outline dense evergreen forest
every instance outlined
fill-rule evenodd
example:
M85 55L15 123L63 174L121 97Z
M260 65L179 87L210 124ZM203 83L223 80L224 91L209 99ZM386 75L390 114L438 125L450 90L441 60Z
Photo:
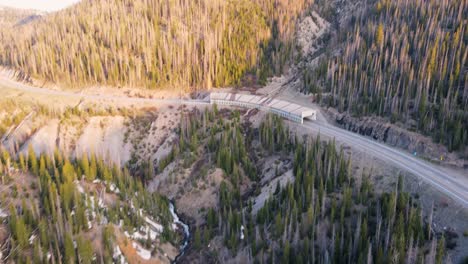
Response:
M217 244L221 242L231 255L227 260L241 252L247 252L252 263L444 263L449 260L445 251L456 246L456 237L449 233L438 233L431 228L432 212L423 213L419 201L403 191L403 181L401 175L392 192L375 192L371 182L371 175L352 176L352 165L349 156L336 149L334 141L322 141L319 136L315 138L300 139L292 133L279 117L269 115L258 129L252 129L250 125L242 123L238 112L228 113L216 110L192 115L181 123L180 142L173 153L161 163L160 170L178 157L194 161L189 155L200 156L209 155L207 167L214 166L223 169L225 176L218 190L218 206L206 209L205 223L194 230L193 247L198 257L202 256L201 262L209 260L214 261L225 253ZM262 156L292 157L294 179L283 184L277 184L274 192L259 209L253 202L261 192L258 161ZM282 177L280 172L275 171L276 177Z
M368 175L363 175L360 182L351 173L351 164L342 151L337 151L334 142L322 142L319 137L310 139L304 144L291 134L278 117L270 117L260 129L259 135L262 145L271 153L292 154L295 179L282 187L278 184L274 193L257 213L252 212L252 200L242 202L225 184L220 188L220 219L228 219L218 224L214 211L207 214L207 232L211 234L218 231L225 239L225 243L234 253L239 249L247 247L254 262L283 263L444 263L447 239L433 232L424 219L417 201L404 192L401 176L393 192L380 194L374 192ZM244 238L239 240L240 232Z
M325 103L358 116L377 115L387 117L393 122L400 121L424 133L433 137L435 141L446 145L451 150L463 150L468 144L468 84L467 80L468 30L466 24L467 2L462 0L426 1L419 0L401 1L380 0L352 19L352 27L342 27L339 33L339 42L344 41L340 55L329 60L324 60L316 70L304 73L305 89L311 92L317 92L316 80L321 80L326 93L330 95ZM416 120L413 125L409 120Z
M37 156L32 149L13 158L4 150L0 158L1 186L6 186L0 200L3 209L10 208L7 216L1 214L0 238L6 234L10 237L2 247L3 258L19 263L88 263L116 261L115 254L116 244L123 248L122 233L134 234L148 223L147 216L163 226L159 239L177 244L178 237L170 227L173 220L168 209L169 201L156 193L149 193L145 188L145 183L161 176L166 168L176 166L176 171L196 167L188 178L171 175L161 184L177 186L180 190L176 197L190 190L189 185L200 193L205 189L215 193L214 207L199 208L204 220L201 224L191 226L192 238L188 254L206 262L233 258L240 252L248 252L249 260L254 263L444 263L450 259L447 250L457 246L456 234L448 232L439 233L432 228L432 212L423 212L420 201L405 192L401 176L391 192L374 192L370 175L354 176L350 155L337 149L334 141L322 141L320 137L298 138L278 116L267 115L257 128L242 118L245 113L215 107L211 109L182 112L181 122L177 130L178 137L170 153L155 164L149 162L129 170L108 164L94 155L84 155L75 159L69 159L57 151L52 155ZM260 164L271 157L290 161L287 169L292 177L280 180L288 174L276 162L272 163L271 193L264 193L264 176ZM139 235L136 240L155 255L160 247L149 235ZM223 171L219 185L206 180L213 169ZM258 202L261 195L266 195L264 202Z
M57 151L52 156L42 155L38 158L31 148L26 157L21 153L17 159L12 158L9 153L3 150L0 160L0 170L2 191L1 201L2 209L10 212L0 214L0 237L9 236L0 247L1 259L7 263L97 263L120 263L116 248L124 232L132 234L146 225L149 218L159 222L163 228L160 240L177 243L175 234L171 227L172 217L169 211L169 201L155 193L149 193L138 178L131 176L127 169L108 165L102 160L93 155L74 160L70 160ZM150 250L157 250L153 235L139 237L134 238Z
M205 88L238 84L243 76L249 72L263 83L268 75L281 72L283 66L292 56L295 21L299 14L308 8L309 0L278 1L268 0L217 0L213 1L201 0L194 1L140 0L108 0L104 1L86 0L70 8L50 15L21 27L6 27L0 30L0 64L20 70L23 75L76 87L81 86L99 84L118 86L130 85L150 88L169 87L201 87Z

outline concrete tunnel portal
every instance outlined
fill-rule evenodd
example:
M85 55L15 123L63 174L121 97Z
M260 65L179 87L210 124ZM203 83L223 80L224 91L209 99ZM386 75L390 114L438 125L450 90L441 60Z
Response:
M236 106L253 109L258 109L262 111L269 112L298 123L303 123L305 119L312 120L316 120L317 116L316 110L294 103L282 100L261 96L246 94L241 94L218 92L214 92L209 95L210 103L211 104Z

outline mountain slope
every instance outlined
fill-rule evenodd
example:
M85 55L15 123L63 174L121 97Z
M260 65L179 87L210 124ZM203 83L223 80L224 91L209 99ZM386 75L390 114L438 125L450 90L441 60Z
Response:
M464 150L468 144L468 88L466 80L468 48L467 29L465 21L468 10L466 1L453 0L449 1L395 1L379 0L354 18L353 26L343 28L339 33L344 42L339 55L323 63L319 70L306 74L308 80L321 79L328 97L326 103L339 109L357 116L377 115L387 117L393 122L401 122L411 129L417 130L433 137L435 141L448 146L449 150ZM312 92L316 90L315 83L306 82L304 89Z
M221 0L177 1L155 0L120 1L114 0L99 1L87 0L68 9L51 15L41 21L20 29L0 31L0 64L20 70L24 75L72 86L81 86L98 84L139 86L151 88L169 86L200 87L224 86L238 83L243 75L249 71L264 80L268 73L281 71L282 67L292 54L292 39L295 19L308 5L309 0L278 1L268 0Z
M0 28L8 28L13 27L19 25L26 24L32 21L41 17L44 13L39 11L33 10L25 10L13 8L8 7L0 6Z

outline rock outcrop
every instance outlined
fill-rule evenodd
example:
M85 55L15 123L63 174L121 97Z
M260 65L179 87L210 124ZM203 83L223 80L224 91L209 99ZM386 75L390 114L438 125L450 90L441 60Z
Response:
M468 167L468 162L460 157L460 153L450 153L446 147L440 144L435 143L431 138L408 130L397 125L393 124L382 118L373 116L367 117L356 118L347 113L339 113L334 109L329 108L327 112L334 122L341 127L353 132L361 134L395 147L407 150L410 152L429 160L447 165L450 165L458 167Z

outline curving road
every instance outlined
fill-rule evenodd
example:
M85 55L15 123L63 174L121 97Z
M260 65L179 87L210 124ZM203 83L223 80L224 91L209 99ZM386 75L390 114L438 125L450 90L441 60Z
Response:
M358 148L379 159L390 163L395 166L411 173L419 177L460 203L468 209L468 175L440 166L428 162L415 157L408 153L352 132L321 122L304 121L304 126L313 131L334 138L339 141L345 142L353 148Z
M384 144L365 137L331 125L319 120L320 121L304 121L304 127L314 132L318 132L326 136L334 138L338 141L345 142L353 148L360 149L383 161L390 163L421 178L458 202L466 208L468 208L468 175L421 160L404 151L390 147ZM97 95L89 95L71 92L67 91L53 90L35 87L13 81L7 77L0 75L0 95L2 89L9 88L37 94L62 96L75 99L78 97L88 100L109 100L130 103L159 103L182 104L192 104L205 105L210 103L202 100L168 99L158 99L136 98L121 96Z
M81 94L83 93L69 91L59 90L54 90L45 88L41 88L18 82L12 80L7 76L0 74L0 92L3 89L13 89L25 92L41 95L59 96L72 99L80 99L80 98L92 101L102 101L102 100L126 103L142 104L145 103L173 104L201 104L206 105L210 103L202 100L172 99L144 98L123 96L107 95Z

